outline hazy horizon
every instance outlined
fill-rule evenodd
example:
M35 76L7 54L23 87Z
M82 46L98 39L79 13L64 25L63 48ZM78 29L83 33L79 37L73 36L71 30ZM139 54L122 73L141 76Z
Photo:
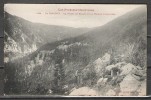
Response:
M78 28L82 27L91 28L104 25L105 24L116 18L125 14L141 6L147 6L145 5L136 5L118 4L80 4L80 6L75 4L59 4L61 5L53 4L13 4L5 4L4 9L4 11L12 15L17 16L34 23L40 23L50 25L64 26ZM88 12L88 15L73 15L69 14L65 15L62 13L77 13L76 11L71 11L73 12L67 11L59 11L59 9L63 10L63 9L67 10L74 9L83 9L94 10L93 12L91 11L79 11L78 13L82 13L87 14ZM107 15L89 15L92 13L101 14L99 13L105 14L109 14ZM58 14L51 14L53 13L60 13ZM124 11L126 12L123 12Z

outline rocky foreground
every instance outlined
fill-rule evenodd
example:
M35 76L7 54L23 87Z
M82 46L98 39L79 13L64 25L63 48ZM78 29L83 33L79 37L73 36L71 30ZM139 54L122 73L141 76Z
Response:
M73 96L137 96L137 95L141 96L145 96L146 94L146 69L143 68L139 66L136 66L130 63L123 62L119 62L115 64L111 65L109 65L111 56L110 55L106 53L102 58L98 58L91 66L92 67L94 67L97 74L97 75L101 77L102 78L98 79L97 84L94 85L96 86L90 87L86 86L72 89L71 93L68 95ZM87 70L85 69L84 69L85 71ZM88 66L90 67L89 64Z

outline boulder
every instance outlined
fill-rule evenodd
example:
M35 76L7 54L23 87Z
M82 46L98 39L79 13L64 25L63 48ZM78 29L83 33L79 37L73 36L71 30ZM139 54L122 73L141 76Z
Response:
M111 71L111 69L117 67L114 65L110 65L106 67L107 72L108 71Z
M105 63L110 63L111 55L107 53L105 53L105 55L100 59Z
M131 73L136 74L140 76L146 76L144 74L147 72L145 70L141 70L135 69L131 71L133 72Z
M97 74L100 74L101 72L101 70L102 72L104 68L109 64L110 64L111 55L107 53L101 58L97 58L99 59L95 60L93 64L94 64L94 67Z
M136 67L138 70L142 70L143 68L139 66L137 66Z
M132 70L136 69L136 66L132 65L134 64L129 63L125 65L126 66L121 67L121 74L119 75L125 75L129 74Z
M121 68L121 67L126 65L128 63L124 62L118 62L120 63L116 63L115 65L117 68Z
M120 84L120 89L121 91L119 95L122 96L132 95L131 94L131 93L136 91L140 85L140 82L136 79L130 74L126 75L126 76Z
M110 89L111 90L107 91L106 96L116 96L116 92L114 90Z
M91 89L88 87L81 87L81 88L73 90L69 95L72 96L97 96L98 95L96 91L92 89Z
M136 79L140 81L145 79L143 78L145 77L134 74L132 74L132 76Z
M146 70L135 68L137 69L132 70L131 72L133 76L134 77L138 80L141 81L145 79L146 77Z
M97 86L101 86L106 84L108 79L109 78L100 78L97 82Z

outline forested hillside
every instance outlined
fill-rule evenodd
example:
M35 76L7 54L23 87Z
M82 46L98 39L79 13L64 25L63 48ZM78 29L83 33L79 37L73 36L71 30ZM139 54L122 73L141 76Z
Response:
M12 41L16 41L15 42L18 48L28 45L32 48L31 44L35 44L37 48L32 51L28 54L16 59L5 62L5 92L6 94L45 95L57 95L96 96L125 96L130 95L134 96L139 95L146 95L146 78L147 40L146 38L147 34L147 21L146 8L141 7L122 16L102 26L93 28L92 29L86 28L80 28L78 29L66 27L56 26L55 30L47 27L45 25L37 24L33 27L31 26L25 29L25 31L30 30L27 32L22 32L22 35L19 32L24 30L25 23L29 23L17 17L13 16L14 22L8 21L6 25L7 29L4 35L10 37L5 39L5 50L11 38L15 37ZM12 30L7 26L18 22L17 31L15 28L11 28ZM60 40L55 40L57 36L56 34L61 31L63 33ZM27 39L18 40L25 34ZM34 35L34 41L30 42L27 42L28 39L33 40L32 35ZM38 33L39 28L44 34ZM15 32L16 33L21 35L16 38ZM69 33L70 33L77 34L73 36L70 36ZM26 44L21 44L24 40L26 41ZM15 56L14 51L10 51L14 54ZM9 52L4 54L10 54ZM6 56L10 59L10 56ZM12 36L12 31L14 36ZM28 32L29 36L27 36ZM28 49L25 50L29 51Z

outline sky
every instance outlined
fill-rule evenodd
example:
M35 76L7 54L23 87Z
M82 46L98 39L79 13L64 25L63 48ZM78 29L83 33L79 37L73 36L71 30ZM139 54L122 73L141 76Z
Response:
M101 26L118 17L137 8L143 6L147 6L138 4L140 5L124 4L5 4L4 9L7 12L11 14L25 19L32 22L36 23L40 23L52 25L66 26L78 28L79 27L86 27L90 28L94 27Z

